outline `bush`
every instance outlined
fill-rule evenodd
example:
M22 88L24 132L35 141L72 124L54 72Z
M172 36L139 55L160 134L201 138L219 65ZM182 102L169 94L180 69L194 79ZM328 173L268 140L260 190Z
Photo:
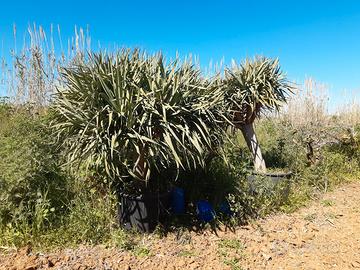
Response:
M166 169L183 169L194 168L204 164L204 155L220 140L215 117L210 109L217 95L210 91L217 90L201 77L199 69L189 62L179 63L178 59L168 64L161 54L150 56L135 50L122 50L113 55L94 54L89 57L89 62L70 68L64 69L62 74L64 86L56 95L53 103L55 130L68 150L69 163L82 164L89 164L99 173L103 173L110 181L131 193L142 193L150 187L167 187L170 179L163 182L156 182L155 174Z
M49 128L51 116L46 110L37 110L29 105L23 106L15 106L4 102L0 107L0 239L0 244L20 247L29 243L34 247L49 248L87 243L106 243L116 236L116 242L128 241L123 234L118 232L115 216L116 201L107 184L98 184L103 180L101 176L81 168L73 171L64 170L60 165L63 163L62 152L54 142L55 140Z
M111 239L113 231L117 229L115 210L116 210L116 198L109 192L100 196L95 190L84 185L84 181L81 181L75 189L80 192L73 198L68 206L68 211L67 215L62 216L62 221L60 226L54 230L48 232L48 234L43 237L42 241L50 244L55 247L60 246L65 247L70 245L74 246L85 243L90 244L94 244L105 243Z
M50 227L55 223L59 216L63 215L67 210L67 205L72 195L68 187L68 183L71 179L68 175L61 170L59 164L59 156L57 151L52 145L53 138L52 138L48 128L48 119L46 111L37 111L36 113L27 106L15 107L8 104L1 104L0 109L0 187L0 226L16 230L28 237L35 235L41 234L44 229Z
M250 187L245 173L252 168L250 153L243 138L241 133L235 133L231 138L231 143L224 145L224 152L229 163L217 162L214 169L214 162L210 170L211 180L220 183L227 183L222 189L218 189L215 194L227 187L228 198L233 210L242 221L245 216L262 216L278 210L289 212L294 210L303 205L311 198L315 198L323 192L356 177L360 173L359 160L360 147L356 128L351 132L345 128L341 128L335 123L336 129L331 129L331 126L323 132L309 129L305 130L291 126L287 122L275 117L258 121L256 128L258 137L263 150L264 157L270 171L294 171L291 179L275 185L270 181L264 178L255 178ZM309 156L309 141L315 141L313 157ZM220 192L222 197L225 192Z

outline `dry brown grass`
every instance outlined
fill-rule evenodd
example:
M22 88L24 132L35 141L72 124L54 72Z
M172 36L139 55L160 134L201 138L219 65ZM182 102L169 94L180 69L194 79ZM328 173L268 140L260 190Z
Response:
M284 124L291 130L293 130L301 140L301 143L306 144L310 156L315 156L319 149L325 145L329 145L340 142L345 137L349 137L353 138L356 134L356 125L360 124L360 106L355 99L355 95L351 95L349 99L352 103L340 105L334 113L329 110L330 98L329 88L326 84L317 82L313 78L308 78L301 84L299 84L293 95L289 98L288 102L276 116L271 119L274 121L279 121L279 125ZM315 162L316 157L312 158Z
M10 97L13 102L18 103L30 103L36 106L44 106L48 103L59 82L58 74L60 66L71 64L72 62L81 61L86 57L86 52L90 50L91 42L89 32L77 27L74 28L74 36L67 41L67 45L63 46L60 27L58 25L55 31L52 24L47 32L42 26L33 25L29 26L26 33L17 33L16 24L13 28L14 40L14 45L10 52L2 57L0 77L0 82L5 92L6 96ZM22 44L19 50L18 36L23 36Z
M344 98L345 102L337 108L336 115L343 123L345 123L350 126L354 126L360 123L360 104L358 100L356 98L356 93L352 92L350 93L344 93Z
M328 107L329 97L329 92L327 84L317 82L311 78L306 78L303 84L297 84L297 88L295 90L293 95L289 98L288 102L282 109L279 116L287 120L293 127L298 128L304 127L310 125L322 125L328 123L329 119Z
M360 104L356 99L356 94L354 93L347 94L332 112L329 109L330 102L334 102L334 100L330 100L329 88L326 84L317 82L312 78L307 78L302 84L298 84L298 86L294 93L278 115L281 119L286 121L292 126L297 129L312 128L318 128L320 133L324 129L329 127L350 128L360 124Z

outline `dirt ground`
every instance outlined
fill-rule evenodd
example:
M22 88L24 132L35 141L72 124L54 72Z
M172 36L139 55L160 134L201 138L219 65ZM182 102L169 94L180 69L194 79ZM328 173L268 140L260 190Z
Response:
M210 231L205 231L200 234L192 233L185 233L181 235L170 235L162 239L157 239L153 236L147 236L143 238L142 245L131 251L122 251L118 249L99 246L83 246L76 249L68 249L48 254L32 253L30 249L25 248L12 252L3 252L0 256L0 269L25 269L29 270L40 269L119 269L123 270L146 269L235 269L360 269L360 183L351 183L325 195L320 199L311 203L308 207L302 209L290 215L282 214L277 214L255 222L250 225L238 228L235 232L224 230L214 233Z

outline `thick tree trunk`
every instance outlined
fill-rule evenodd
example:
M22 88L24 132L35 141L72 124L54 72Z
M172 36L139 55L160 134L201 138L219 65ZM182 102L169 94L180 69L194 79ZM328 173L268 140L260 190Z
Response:
M260 146L257 140L257 138L254 129L253 123L249 123L251 124L246 124L241 126L240 128L242 132L246 142L252 154L254 162L254 167L255 171L260 172L265 172L266 170L266 165L262 155Z

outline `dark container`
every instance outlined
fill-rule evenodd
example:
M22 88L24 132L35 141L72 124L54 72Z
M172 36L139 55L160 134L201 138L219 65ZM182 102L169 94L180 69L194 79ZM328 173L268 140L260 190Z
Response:
M280 182L284 180L289 179L293 174L293 172L265 172L267 173L256 172L252 171L248 178L250 180L251 180L256 177L260 177L269 179L270 180L275 183Z
M204 222L208 222L212 221L215 217L215 212L213 208L209 202L204 200L201 200L196 203L197 210L197 214L199 219Z
M267 173L256 172L252 171L254 172L250 172L250 175L248 175L247 180L249 181L250 187L250 192L256 192L256 187L254 183L257 179L261 180L262 184L266 185L269 189L274 189L277 185L281 184L285 184L286 188L282 191L284 196L288 196L290 191L290 187L291 181L289 181L293 175L293 172L278 172L280 173L274 172L265 172Z
M153 231L160 222L164 222L169 213L170 206L170 202L171 192L166 192L161 194L157 193L153 193L143 194L138 196L134 196L122 193L119 194L118 213L118 217L120 225L127 229L134 229L139 231L148 233Z
M172 189L171 204L172 212L177 215L180 215L185 213L185 194L184 189L176 187Z

